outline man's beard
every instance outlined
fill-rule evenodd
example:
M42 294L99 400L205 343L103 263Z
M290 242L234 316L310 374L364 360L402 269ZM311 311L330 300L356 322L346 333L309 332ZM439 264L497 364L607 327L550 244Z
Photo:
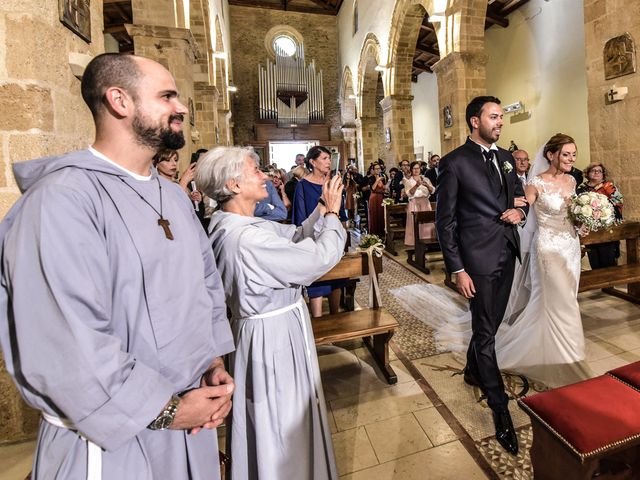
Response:
M499 134L494 134L492 128L486 128L480 127L478 131L479 136L486 142L486 143L491 144L495 143L499 138Z
M164 148L168 149L177 150L183 147L186 142L182 131L174 132L170 126L171 122L176 119L183 120L183 115L174 115L170 116L168 121L169 125L166 128L156 127L145 125L140 115L136 115L132 124L136 139L140 144L151 148L156 151Z

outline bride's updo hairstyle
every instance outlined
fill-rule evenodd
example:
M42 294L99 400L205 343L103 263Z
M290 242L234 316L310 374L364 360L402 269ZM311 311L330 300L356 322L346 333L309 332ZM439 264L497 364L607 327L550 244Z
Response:
M554 154L560 151L564 145L569 144L576 144L575 140L571 136L561 133L557 133L549 139L544 148L543 153L544 158L549 162L551 162L546 154L550 153Z

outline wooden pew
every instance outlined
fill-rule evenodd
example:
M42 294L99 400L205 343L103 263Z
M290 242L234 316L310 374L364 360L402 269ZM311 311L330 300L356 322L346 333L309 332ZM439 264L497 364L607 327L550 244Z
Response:
M420 235L420 225L426 223L435 223L435 211L421 211L419 212L412 212L413 217L414 239L414 250L407 250L407 262L419 270L427 274L430 274L430 270L426 264L426 254L428 250L439 246L437 237L421 238Z
M394 240L399 239L402 241L404 240L406 219L406 211L408 203L401 203L400 204L388 205L384 208L385 216L385 237L384 242L386 251L397 257L398 253L394 246Z
M640 303L640 264L638 252L638 240L640 236L640 222L625 222L610 229L591 233L581 239L582 246L587 248L591 245L601 243L626 240L627 263L623 265L586 271L581 272L579 287L579 292L602 288L602 291L635 303ZM620 291L614 286L627 284L627 292Z
M399 325L395 318L378 305L374 294L374 306L355 311L344 312L312 319L312 324L316 345L328 344L353 339L362 338L389 385L397 383L397 376L390 365L389 356L389 341ZM318 280L322 281L344 279L356 279L369 274L367 254L356 254L354 255L345 255L339 263L330 271ZM382 258L374 257L375 274L378 275L382 270Z

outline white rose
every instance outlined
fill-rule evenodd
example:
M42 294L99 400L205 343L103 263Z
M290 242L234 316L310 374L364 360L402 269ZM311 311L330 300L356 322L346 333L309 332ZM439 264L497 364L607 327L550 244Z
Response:
M581 211L583 215L589 217L591 216L593 212L592 207L588 205L585 205L581 207Z
M591 202L590 201L589 195L579 195L577 199L577 203L579 203L581 205L586 205Z
M576 215L581 213L581 206L577 205L573 207L573 214L577 214Z

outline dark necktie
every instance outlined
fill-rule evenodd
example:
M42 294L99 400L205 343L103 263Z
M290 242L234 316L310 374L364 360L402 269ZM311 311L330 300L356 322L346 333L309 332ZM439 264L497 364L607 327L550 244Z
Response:
M492 150L486 151L483 150L483 154L485 158L485 165L488 171L489 176L491 183L493 189L499 194L501 187L501 182L499 177L499 173L496 168L493 161L493 156L494 154Z

